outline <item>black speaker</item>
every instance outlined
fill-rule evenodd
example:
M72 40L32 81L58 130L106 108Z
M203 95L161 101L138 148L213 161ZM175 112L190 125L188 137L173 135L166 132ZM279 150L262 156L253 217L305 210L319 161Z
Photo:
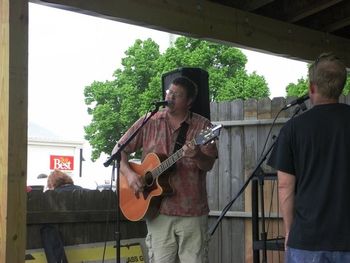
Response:
M171 83L175 78L180 77L186 77L193 81L197 85L198 89L198 94L196 99L192 105L191 111L192 111L205 117L210 120L210 112L209 93L208 72L200 68L184 67L186 68L179 68L175 70L166 73L162 75L162 83L163 99L165 99L166 91L169 87Z

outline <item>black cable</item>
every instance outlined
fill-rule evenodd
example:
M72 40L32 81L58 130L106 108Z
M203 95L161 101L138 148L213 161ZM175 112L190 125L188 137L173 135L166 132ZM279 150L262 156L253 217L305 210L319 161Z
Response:
M105 256L107 244L108 233L109 229L109 210L108 210L111 205L111 198L112 194L111 193L108 197L107 202L106 220L105 228L104 241L104 245L102 259L102 263L106 262L105 261ZM113 182L115 171L115 165L113 164L112 172L111 177L110 183L110 187L109 191L113 191Z
M272 131L272 127L273 128L276 121L279 115L283 110L284 112L284 108L282 108L276 115L271 125L267 136L263 147L261 152L260 157L261 158L265 150L269 137Z
M283 107L276 115L273 121L268 134L259 159L258 163L249 177L245 182L238 193L236 195L224 208L221 213L215 224L214 224L209 228L208 232L209 238L213 235L217 228L219 224L225 215L232 205L237 199L244 191L249 183L256 174L257 172L261 173L261 166L262 164L266 159L268 155L273 148L276 142L276 141L273 142L265 152L265 150L269 136L270 136L272 129L277 119L277 118L281 112L287 109L288 108ZM303 107L301 104L294 112L291 118L295 117L299 112L302 108L303 112L307 106ZM263 261L266 262L266 253L263 255L265 255ZM266 234L265 229L264 227L263 232L265 234ZM264 217L264 213L263 211L263 215ZM278 240L275 241L278 242ZM266 243L266 238L265 241Z
M273 127L277 119L277 118L282 111L284 111L284 108L282 108L277 114L274 119L270 128L266 139L262 150L259 158L261 158L262 157L266 147L268 140L269 137L271 133ZM226 214L227 212L243 191L244 191L246 187L247 186L243 185L238 193L234 199L233 199L223 208L222 213L222 214ZM212 230L208 231L211 233L212 233L216 230L214 229ZM245 182L248 183L250 182Z
M300 111L300 110L304 112L307 108L304 102L301 102L294 110L291 119L295 117ZM270 204L268 216L268 218L271 218L272 208L273 202L273 198L276 182L277 181L273 181L272 185ZM267 143L268 138L272 130L273 126L274 125L278 115L283 111L286 109L284 108L282 108L278 113L275 118L271 126L264 145L262 153L264 152L265 147ZM277 223L277 233L276 244L281 236L280 235L279 223ZM269 231L270 221L268 221L266 232L267 234ZM279 207L279 195L277 190L277 204ZM279 209L277 209L277 221L279 217ZM279 251L278 256L280 259L280 253Z

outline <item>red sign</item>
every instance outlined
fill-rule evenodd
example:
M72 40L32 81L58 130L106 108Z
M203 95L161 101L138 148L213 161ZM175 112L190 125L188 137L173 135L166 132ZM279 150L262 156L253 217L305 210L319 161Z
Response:
M64 156L50 155L50 169L52 170L56 169L63 170L73 170L74 168L74 156Z

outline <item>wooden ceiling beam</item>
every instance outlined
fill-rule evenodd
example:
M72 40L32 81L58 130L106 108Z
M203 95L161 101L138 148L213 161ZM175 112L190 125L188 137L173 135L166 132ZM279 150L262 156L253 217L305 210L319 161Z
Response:
M45 4L69 10L124 22L159 30L227 44L235 46L309 62L313 60L321 53L331 51L343 58L347 66L350 67L350 41L340 37L264 17L204 0L181 0L175 1L153 0L116 0L112 1L106 0L47 0L43 1L35 0L34 2Z
M251 1L246 1L247 5L247 11L252 11L260 8L275 1L276 0L255 0Z
M349 26L350 24L350 17L346 17L348 18L343 19L331 24L327 25L323 30L326 32L333 32L345 27Z
M240 9L247 11L253 11L262 7L275 1L276 0L253 0L249 1L245 0L241 0L239 1L235 1L235 6L240 7Z
M318 2L303 9L294 14L290 15L287 21L291 23L294 23L303 19L309 16L313 15L322 11L338 3L344 1L342 0L326 0L328 1L323 1L323 3Z

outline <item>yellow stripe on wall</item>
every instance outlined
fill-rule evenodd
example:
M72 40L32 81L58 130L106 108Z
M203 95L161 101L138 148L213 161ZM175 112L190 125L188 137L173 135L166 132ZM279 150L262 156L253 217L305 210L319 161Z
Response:
M69 263L94 262L101 262L103 257L104 243L95 243L93 244L86 244L82 245L70 246L65 247L65 252ZM144 263L144 258L141 245L140 243L135 243L131 244L121 245L121 261L130 263L134 262L139 263ZM43 249L36 250L27 250L25 263L47 263L45 253ZM109 262L115 261L116 257L116 253L115 242L108 242L106 248L105 256L104 258L106 263Z

